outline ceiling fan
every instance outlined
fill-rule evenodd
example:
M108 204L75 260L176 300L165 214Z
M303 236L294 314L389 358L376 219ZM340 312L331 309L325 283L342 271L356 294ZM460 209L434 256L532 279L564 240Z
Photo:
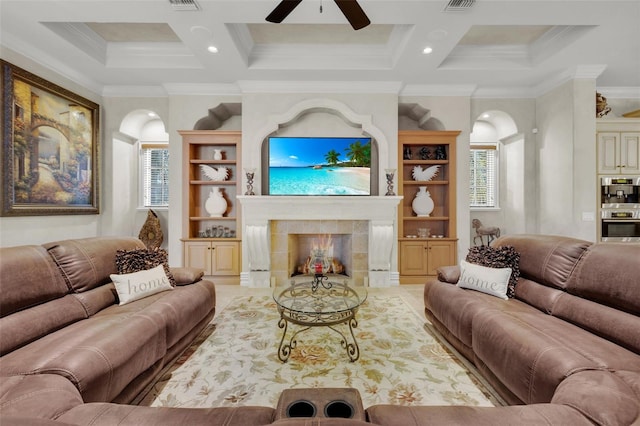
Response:
M355 31L365 27L370 24L370 20L356 0L334 0ZM274 23L281 23L299 4L303 0L282 0L270 14L266 17L266 21Z

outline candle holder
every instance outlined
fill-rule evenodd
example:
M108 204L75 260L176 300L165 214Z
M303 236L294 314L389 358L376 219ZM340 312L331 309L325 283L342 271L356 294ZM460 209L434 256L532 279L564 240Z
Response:
M395 196L393 185L393 181L396 169L385 169L386 178L387 182L387 191L385 195L388 196Z
M244 169L247 182L247 190L244 195L255 195L254 191L253 190L253 182L255 174L255 168L246 168Z

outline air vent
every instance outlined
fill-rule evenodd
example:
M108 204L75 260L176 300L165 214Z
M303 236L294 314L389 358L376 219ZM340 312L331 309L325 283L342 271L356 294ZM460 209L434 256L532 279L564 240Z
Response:
M459 11L463 11L468 9L472 7L474 5L475 1L476 0L450 0L443 10L446 12Z
M195 11L199 10L199 7L195 0L169 0L173 10L176 11Z

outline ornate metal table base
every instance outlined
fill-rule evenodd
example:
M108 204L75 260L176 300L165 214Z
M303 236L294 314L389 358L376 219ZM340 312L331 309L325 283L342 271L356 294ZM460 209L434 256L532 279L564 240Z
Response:
M359 307L366 298L366 293L361 290L360 294L346 284L329 282L318 273L313 282L292 285L281 292L276 292L274 296L280 315L278 325L283 331L278 351L278 357L283 362L287 362L293 349L297 346L297 335L313 327L328 327L341 337L341 344L352 362L359 359L360 352L353 330L359 325L355 317ZM289 324L294 324L301 327L293 332L287 340ZM338 327L348 327L348 332L342 330Z
M360 355L359 348L353 329L357 327L358 323L355 317L355 310L345 317L345 319L336 320L332 325L325 323L319 323L311 325L305 322L296 322L290 316L284 315L281 308L280 311L281 317L278 323L278 327L284 330L283 332L278 351L278 357L283 362L287 362L290 356L292 350L296 348L297 344L296 336L301 333L315 326L326 326L338 334L342 337L341 345L346 351L351 362L358 360ZM307 324L303 328L296 330L289 339L287 345L285 343L289 322L299 325ZM347 335L335 327L340 324L348 324L349 333L351 337L350 342Z

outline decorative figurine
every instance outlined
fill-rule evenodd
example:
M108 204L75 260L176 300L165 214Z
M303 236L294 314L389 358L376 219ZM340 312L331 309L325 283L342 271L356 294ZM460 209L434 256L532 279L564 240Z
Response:
M396 194L394 193L393 182L394 176L396 169L385 169L386 178L387 182L387 191L385 195L388 196L395 196Z
M441 145L440 145L436 147L435 154L435 159L438 160L446 160L447 158L447 156L445 146Z
M246 168L244 169L247 181L247 190L244 195L256 195L253 191L253 181L255 174L255 168Z
M410 147L406 146L403 150L403 159L406 160L411 160L412 158L412 153Z

